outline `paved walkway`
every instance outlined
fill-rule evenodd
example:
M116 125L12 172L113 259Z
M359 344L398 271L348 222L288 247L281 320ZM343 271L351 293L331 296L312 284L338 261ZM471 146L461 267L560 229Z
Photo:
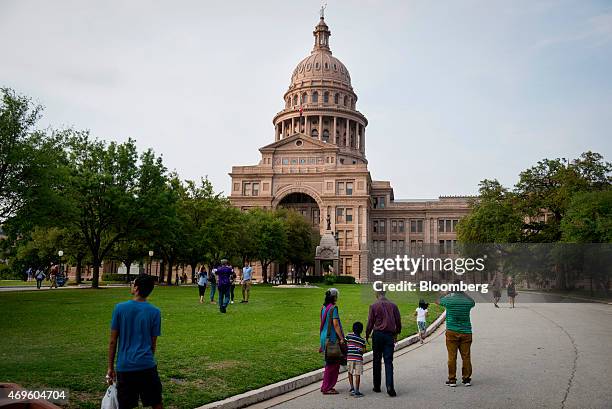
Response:
M336 389L341 395L321 396L318 383L256 405L252 408L380 408L612 408L612 306L596 303L518 303L516 309L509 309L507 303L497 310L490 304L478 303L473 311L474 342L472 347L473 385L469 388L461 386L450 388L443 384L447 378L444 325L423 346L417 345L396 354L395 365L396 398L390 398L384 392L377 394L372 391L372 376L371 365L366 366L361 390L367 395L362 399L349 397L347 376L342 374ZM519 301L538 301L537 296L529 296L519 293Z

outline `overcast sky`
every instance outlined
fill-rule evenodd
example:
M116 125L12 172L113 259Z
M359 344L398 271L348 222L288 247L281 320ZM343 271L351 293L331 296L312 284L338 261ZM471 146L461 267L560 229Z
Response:
M358 98L358 108L368 119L366 152L373 180L391 180L397 198L433 198L440 195L475 194L480 179L497 178L506 185L514 185L519 172L544 157L576 157L585 150L599 151L612 161L612 1L378 1L329 0L325 18L332 32L331 51L348 67ZM258 148L274 141L273 116L284 107L282 98L294 67L312 50L312 31L318 20L320 1L55 1L0 0L0 86L9 86L46 107L41 127L89 129L98 138L121 141L134 137L142 149L150 147L164 156L166 165L191 180L208 175L218 190L229 191L231 166L258 163Z

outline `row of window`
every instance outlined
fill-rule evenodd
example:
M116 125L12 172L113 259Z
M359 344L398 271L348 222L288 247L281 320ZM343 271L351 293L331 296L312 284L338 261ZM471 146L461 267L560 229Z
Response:
M439 250L440 254L456 254L458 249L457 244L457 240L439 240ZM381 254L386 252L387 248L387 242L384 240L373 240L371 251ZM404 240L391 240L389 250L393 253L400 253L406 250ZM410 240L410 250L416 252L423 251L423 240Z
M260 186L259 182L244 182L243 185L243 195L246 196L259 196Z
M456 232L456 227L459 221L460 220L454 219L448 219L444 220L438 220L438 231L442 233L452 233Z
M342 248L351 248L353 245L353 230L339 230L337 233L337 242L339 247Z
M386 198L385 196L382 196L378 197L374 197L374 208L382 209L385 208L386 202Z
M457 240L439 240L439 252L442 254L455 254L457 249Z
M372 231L377 234L386 234L387 225L386 220L373 220ZM423 219L411 219L410 222L410 233L423 233ZM404 220L391 220L391 233L403 233L405 230Z
M305 92L300 95L294 93L293 97L288 96L286 102L286 108L290 108L292 106L297 106L305 104L310 100L310 103L317 104L319 103L319 91L314 91L309 95ZM334 104L339 105L342 101L342 105L346 107L350 107L351 109L355 109L355 105L353 99L347 95L342 96L338 93L334 93L333 98ZM325 91L322 95L322 100L323 104L328 104L330 101L331 92Z
M324 161L322 157L302 157L298 158L276 158L274 161L275 165L308 165L323 164Z

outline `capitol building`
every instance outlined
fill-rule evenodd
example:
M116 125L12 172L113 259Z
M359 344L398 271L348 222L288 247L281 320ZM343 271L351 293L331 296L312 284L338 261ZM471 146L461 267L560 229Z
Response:
M456 244L456 227L458 220L469 212L469 197L440 197L434 200L397 200L390 181L373 180L370 172L366 155L366 146L375 147L377 135L367 135L368 119L357 109L358 97L352 85L352 79L346 66L331 53L330 42L331 32L322 15L314 30L314 46L310 54L297 64L291 75L290 85L283 96L283 109L273 117L274 142L260 148L261 158L257 165L232 167L230 200L233 205L245 210L257 207L271 209L283 207L298 211L324 234L331 232L335 236L339 249L337 273L352 275L359 281L366 281L371 258L377 255L390 255L434 247L442 254L454 254Z

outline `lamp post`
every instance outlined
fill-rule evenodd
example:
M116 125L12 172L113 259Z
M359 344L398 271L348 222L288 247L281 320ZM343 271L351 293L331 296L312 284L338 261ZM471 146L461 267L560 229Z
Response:
M64 254L63 250L59 250L58 252L59 260L59 273L62 274L62 258Z
M151 275L152 271L152 258L154 254L154 252L153 250L149 250L148 252L149 258L149 275Z

